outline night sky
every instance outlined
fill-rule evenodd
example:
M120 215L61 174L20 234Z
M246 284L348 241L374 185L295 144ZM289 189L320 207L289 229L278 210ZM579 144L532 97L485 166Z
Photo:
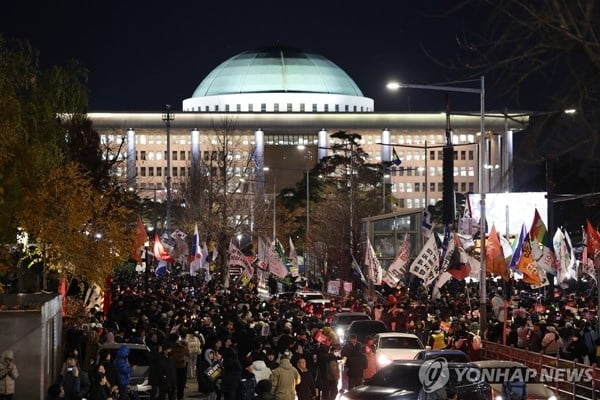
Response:
M323 55L345 70L355 81L366 96L375 99L375 111L441 111L444 107L444 93L412 90L395 94L385 90L385 83L392 78L411 83L430 84L468 78L472 72L445 68L426 55L426 51L444 62L452 62L458 54L457 36L464 30L471 32L481 29L484 19L474 13L461 12L450 16L444 15L453 1L400 1L390 2L342 1L298 2L179 1L173 2L113 0L99 1L35 1L4 2L0 18L0 30L5 36L29 40L40 52L40 62L43 67L56 64L62 65L72 58L80 61L89 71L90 111L159 111L168 103L180 111L182 100L190 96L201 81L213 68L230 57L247 50L277 44L291 46ZM454 109L476 111L480 108L477 96L457 94L449 101ZM493 82L488 82L487 110L504 108L506 101L494 95Z

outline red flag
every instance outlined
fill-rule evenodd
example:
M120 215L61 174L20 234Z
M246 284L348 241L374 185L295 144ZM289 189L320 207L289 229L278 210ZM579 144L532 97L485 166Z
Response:
M593 257L600 253L600 234L594 227L588 219L587 222L586 230L587 238L587 245L588 255L591 255Z
M453 240L448 245L447 253L444 262L447 263L446 271L452 275L456 280L463 280L470 275L471 267L468 261L468 257L460 241L458 234L454 233Z
M171 262L171 263L175 261L169 253L164 247L157 233L155 233L154 244L154 257L159 260L162 260L167 262Z
M502 251L502 247L494 225L493 224L486 245L486 254L487 272L496 274L501 276L503 280L508 281L509 279L509 273L507 263Z
M148 237L144 226L140 217L138 220L134 237L132 249L131 259L141 263L142 259L140 253L140 248L148 241Z
M67 281L64 277L60 279L59 294L61 295L62 299L62 316L66 316L66 308L67 302L66 304L67 288Z

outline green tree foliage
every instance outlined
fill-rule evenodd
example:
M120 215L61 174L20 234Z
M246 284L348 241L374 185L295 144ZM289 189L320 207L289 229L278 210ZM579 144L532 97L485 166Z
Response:
M117 184L108 177L109 166L103 164L97 135L84 115L87 105L87 71L74 61L63 67L54 66L46 70L39 69L37 52L27 43L0 37L0 242L5 249L13 247L18 229L28 232L30 242L37 244L37 255L21 253L20 260L41 258L44 267L61 271L68 276L102 284L107 273L122 259L127 259L131 250L124 245L127 241L131 246L132 228L130 213L124 205L125 197ZM14 251L7 256L0 255L0 263L5 271L29 263L15 262Z

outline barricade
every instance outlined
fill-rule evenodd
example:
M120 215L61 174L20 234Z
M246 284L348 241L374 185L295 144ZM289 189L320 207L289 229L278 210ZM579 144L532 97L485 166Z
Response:
M597 364L589 365L541 354L522 349L506 346L495 342L483 341L483 358L489 360L505 360L523 363L528 367L537 371L538 377L544 379L547 385L555 390L559 394L560 399L585 400L600 400L600 368Z

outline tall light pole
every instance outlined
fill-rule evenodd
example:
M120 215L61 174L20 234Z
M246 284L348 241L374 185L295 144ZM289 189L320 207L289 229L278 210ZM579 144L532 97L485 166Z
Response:
M171 176L171 157L170 134L170 127L171 123L174 119L174 114L170 111L171 105L167 104L166 109L162 116L162 120L166 123L167 151L167 164L166 181L167 199L166 222L166 228L168 232L170 232L171 226L171 215L172 199Z
M304 253L304 257L305 277L308 271L309 249L308 249L310 238L310 171L308 161L312 159L312 153L310 150L306 150L305 157L306 181L306 229L305 236ZM297 148L300 150L304 150L307 148L303 145L299 145Z
M478 182L480 194L480 233L481 237L480 256L480 264L481 268L480 273L480 328L481 332L485 332L487 323L487 318L486 305L487 301L486 284L486 233L485 192L483 188L484 180L483 173L485 162L485 89L484 78L482 75L479 80L480 84L480 88L468 88L440 85L430 85L408 84L393 82L387 84L387 89L396 90L402 88L407 88L453 92L472 93L479 94L480 98L480 131L479 171Z

